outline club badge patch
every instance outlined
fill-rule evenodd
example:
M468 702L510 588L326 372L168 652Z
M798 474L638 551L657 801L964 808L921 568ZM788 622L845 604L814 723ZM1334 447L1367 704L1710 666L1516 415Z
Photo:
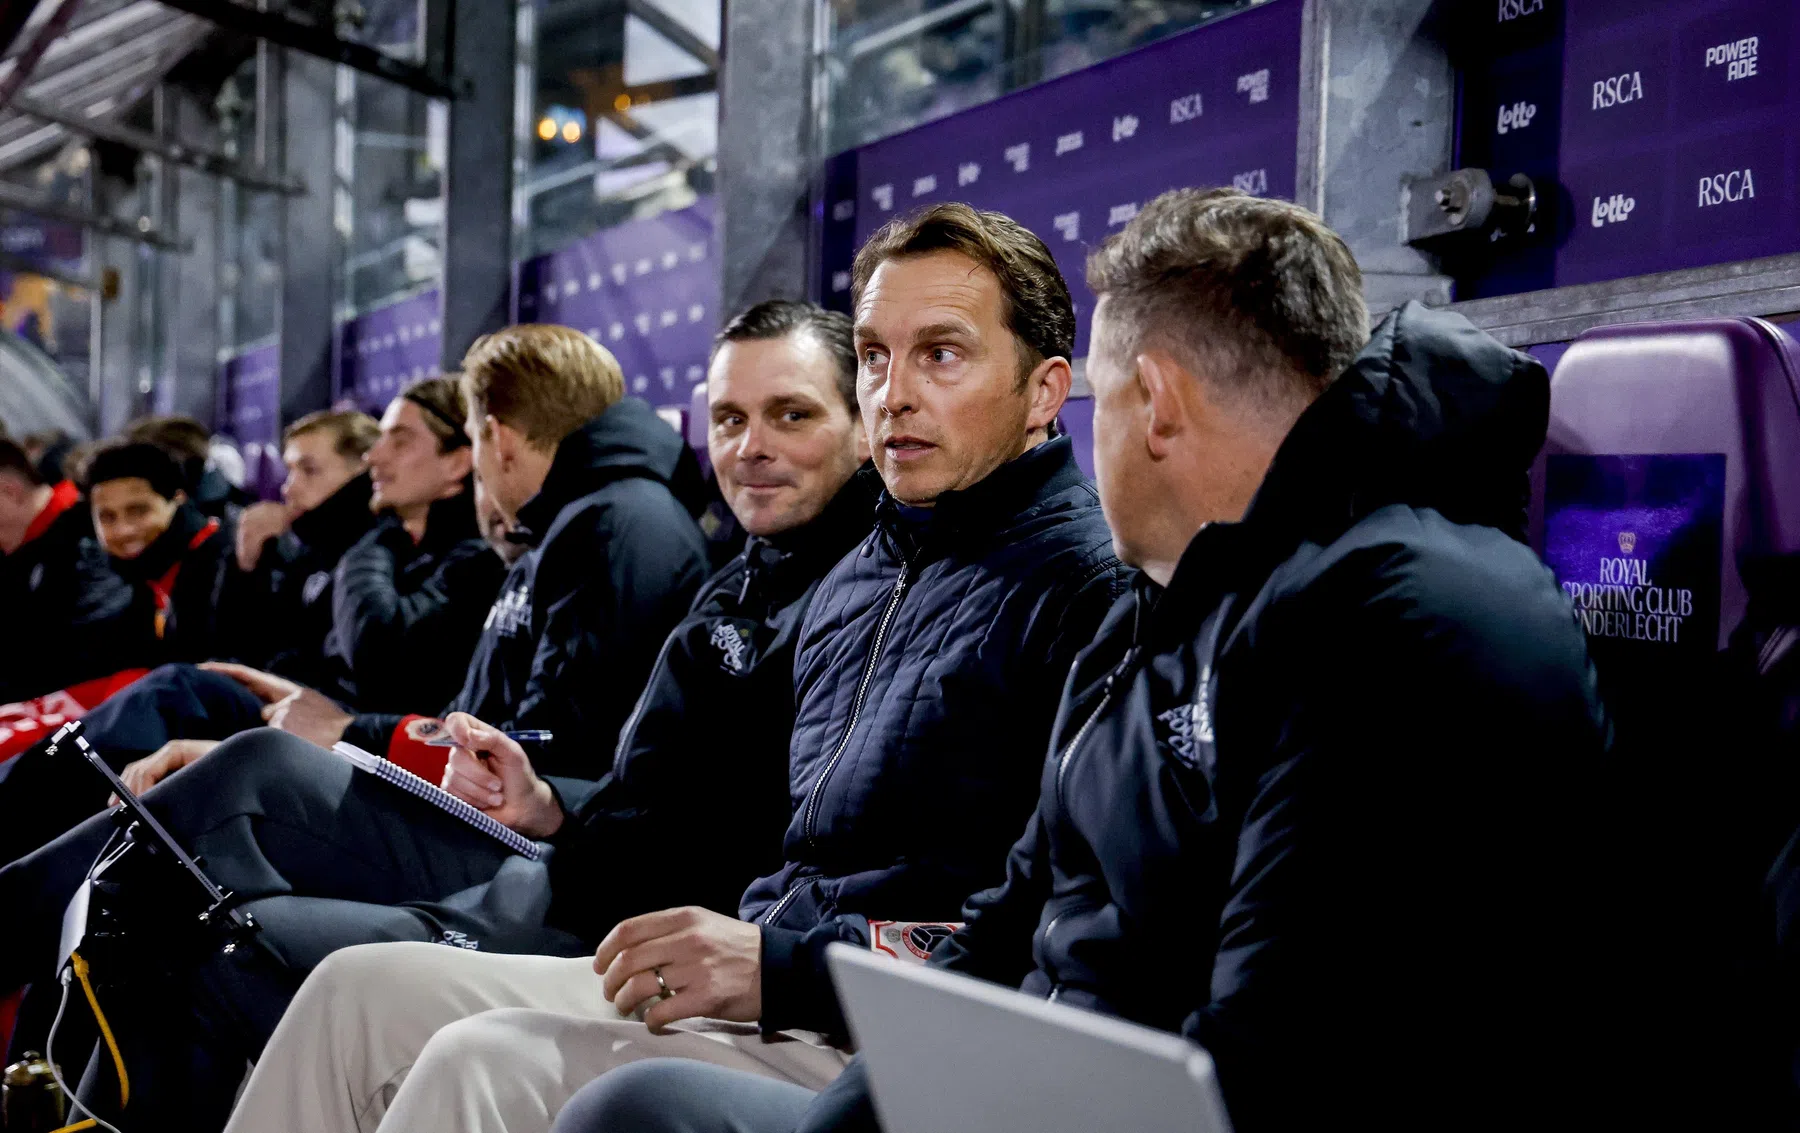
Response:
M1193 702L1170 709L1155 717L1164 733L1162 739L1182 764L1190 768L1199 768L1203 755L1202 744L1209 748L1215 742L1211 707L1212 677L1209 665L1200 674Z
M738 627L734 623L722 622L713 628L710 638L711 645L721 652L720 664L726 670L733 673L744 672L747 663L748 645Z
M302 593L303 603L309 606L314 604L331 584L332 574L327 571L319 571L308 576L303 585Z
M914 963L923 963L937 946L963 926L954 922L904 922L870 921L871 939L871 950L880 954Z

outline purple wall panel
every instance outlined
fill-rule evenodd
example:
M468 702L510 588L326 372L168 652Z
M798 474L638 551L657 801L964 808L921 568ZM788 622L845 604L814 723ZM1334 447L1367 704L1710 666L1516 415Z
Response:
M439 373L441 345L440 292L435 288L360 315L338 326L339 356L338 394L378 416L397 392L411 381Z
M711 340L720 323L720 289L716 242L716 199L709 194L687 208L599 231L564 249L523 262L517 273L517 318L522 322L551 322L570 326L588 333L616 356L624 373L628 391L660 407L688 408L692 388L703 381Z
M246 464L246 488L266 498L277 498L284 471L280 457L280 399L279 342L271 342L242 352L220 364L218 384L219 406L215 426L238 441Z
M1793 79L1792 50L1800 41L1800 5L1791 0L1533 0L1516 9L1485 7L1476 60L1465 71L1459 163L1486 167L1500 179L1522 171L1537 179L1545 205L1539 238L1529 246L1503 251L1459 281L1459 298L1473 298L1715 264L1800 250L1800 87Z
M1237 185L1262 195L1292 197L1296 185L1302 0L1275 0L1258 8L836 157L828 164L818 216L824 302L847 310L850 266L856 248L879 225L918 206L951 199L1006 212L1046 240L1070 284L1079 320L1076 356L1084 355L1093 299L1082 280L1085 254L1158 193L1173 187Z

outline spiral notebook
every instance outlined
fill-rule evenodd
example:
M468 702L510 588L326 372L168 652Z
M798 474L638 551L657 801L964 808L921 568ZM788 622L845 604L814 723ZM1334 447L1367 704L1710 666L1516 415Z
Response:
M385 759L347 742L340 741L331 748L355 766L433 805L497 840L515 853L534 861L542 858L542 847L438 786Z

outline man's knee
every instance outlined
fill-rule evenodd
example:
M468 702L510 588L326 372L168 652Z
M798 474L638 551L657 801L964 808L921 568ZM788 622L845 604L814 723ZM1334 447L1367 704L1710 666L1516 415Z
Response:
M256 728L223 740L203 757L167 781L174 783L185 777L191 784L186 790L202 789L200 783L231 783L240 786L256 782L291 783L319 765L318 761L328 755L314 744L273 728Z
M420 1052L409 1077L433 1092L452 1087L452 1083L478 1084L486 1091L506 1086L510 1092L523 1089L550 1069L534 1058L525 1022L534 1012L509 1007L478 1012L438 1028Z
M334 951L324 958L305 979L295 1001L296 1010L303 1001L313 1010L349 1007L362 1012L382 1010L382 1002L413 995L442 984L427 961L440 954L443 946L412 942L388 942L355 945Z

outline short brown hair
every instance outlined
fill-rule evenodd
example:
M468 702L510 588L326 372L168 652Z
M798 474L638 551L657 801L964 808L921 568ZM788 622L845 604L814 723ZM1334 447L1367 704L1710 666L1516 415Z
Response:
M1311 402L1354 358L1368 341L1368 319L1359 267L1345 242L1315 215L1298 205L1227 189L1178 189L1160 195L1088 257L1087 277L1091 290L1107 300L1111 334L1123 340L1108 345L1130 354L1149 340L1179 354L1195 371L1210 375L1265 404Z
M379 438L379 427L375 419L359 410L319 410L303 416L293 422L283 433L283 445L301 436L322 431L331 433L334 452L348 460L357 461L366 455Z
M183 415L156 415L137 419L129 423L124 430L124 437L129 440L154 443L174 454L185 463L194 460L204 463L210 453L211 433L198 419Z
M856 304L877 268L887 260L942 251L957 252L989 270L997 279L1007 306L1002 316L1019 345L1021 383L1040 362L1052 357L1073 358L1076 322L1069 290L1047 246L1037 236L1003 213L979 210L961 202L945 202L890 221L872 235L858 252L853 265L852 302Z
M856 386L858 365L850 318L806 301L774 299L757 303L734 316L714 338L714 355L724 344L732 342L778 340L797 333L809 333L833 361L837 373L836 386L853 419L860 415Z
M438 453L443 454L469 444L465 430L466 408L460 389L460 375L453 373L415 380L400 390L399 397L419 407L427 429L438 442Z
M611 353L580 331L554 324L525 324L508 327L477 339L463 358L462 388L472 422L489 414L523 433L532 447L548 450L624 397L624 380L619 365Z

